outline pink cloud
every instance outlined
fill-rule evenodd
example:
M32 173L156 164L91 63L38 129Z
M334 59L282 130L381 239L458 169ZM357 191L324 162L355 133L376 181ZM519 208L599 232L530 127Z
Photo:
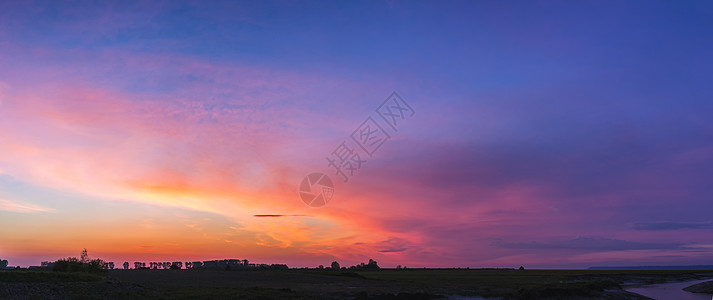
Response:
M323 155L334 142L331 136L347 135L337 128L350 128L354 125L341 115L329 114L334 95L358 98L364 95L364 84L355 85L319 75L301 74L236 65L217 65L180 56L128 55L114 52L82 61L77 56L97 54L43 52L49 66L22 68L7 56L0 56L0 64L18 71L24 80L13 79L6 82L0 124L1 146L0 169L18 179L38 186L75 192L99 199L121 200L209 212L230 217L241 224L240 230L255 236L254 245L273 255L299 255L305 258L331 256L365 260L362 255L341 246L342 242L370 244L365 249L378 249L380 241L389 240L389 231L379 230L368 233L360 226L370 223L368 215L354 217L348 205L343 212L334 214L334 210L312 210L299 201L295 186L305 173L323 164ZM100 78L106 73L121 79L123 72L148 72L160 79L148 86L169 84L171 91L132 91L108 84ZM310 214L313 218L253 218L253 214ZM246 245L241 238L216 235L216 239L231 244ZM189 75L199 80L182 82L181 76ZM67 70L60 56L75 65ZM377 228L375 223L366 228Z

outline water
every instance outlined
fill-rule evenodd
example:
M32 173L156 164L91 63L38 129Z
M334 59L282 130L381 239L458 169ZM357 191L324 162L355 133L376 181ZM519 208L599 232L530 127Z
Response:
M642 295L655 299L660 299L664 300L668 299L683 300L712 300L712 295L692 293L682 290L683 288L703 282L710 281L710 279L702 280L658 284L629 287L624 290Z
M502 298L486 298L474 296L469 296L453 295L449 295L447 299L450 300L499 300Z

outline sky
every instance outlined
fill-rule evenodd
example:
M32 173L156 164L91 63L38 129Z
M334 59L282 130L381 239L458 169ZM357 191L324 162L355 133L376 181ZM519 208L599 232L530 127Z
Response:
M86 247L90 257L116 262L187 261L232 258L297 267L327 265L336 260L347 266L374 259L383 267L487 267L580 268L604 266L712 264L713 253L713 38L713 2L701 1L552 1L0 1L0 257L13 266L28 266L79 254ZM298 192L306 174L326 173L335 189L324 206L307 205ZM347 152L350 169L333 162ZM308 186L316 196L322 185Z

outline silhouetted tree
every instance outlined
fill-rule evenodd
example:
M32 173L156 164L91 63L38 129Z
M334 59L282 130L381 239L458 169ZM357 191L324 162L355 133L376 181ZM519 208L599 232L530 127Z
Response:
M7 267L8 263L8 261L3 259L4 260L0 260L0 269L5 269Z
M377 262L372 259L369 259L369 261L367 265L364 267L367 269L378 269L380 268L377 263Z
M106 262L100 259L93 259L95 260L90 260L88 261L89 271L92 273L99 273L106 270L107 266Z
M87 249L86 248L82 250L80 257L80 262L84 263L88 263L89 262L89 258Z
M340 264L336 261L335 261L331 263L331 269L337 270L340 269Z
M524 270L524 268L525 267L521 266L520 265L519 270Z
M123 268L126 270L130 269L129 268L129 264L128 262L124 262L123 264Z

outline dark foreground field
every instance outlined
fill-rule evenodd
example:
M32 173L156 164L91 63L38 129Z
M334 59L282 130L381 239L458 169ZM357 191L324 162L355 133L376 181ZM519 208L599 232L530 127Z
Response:
M495 297L505 299L649 299L621 290L621 284L634 282L643 284L711 278L711 271L610 271L588 270L488 270L466 269L431 269L383 270L372 271L278 270L211 271L207 270L114 270L103 276L74 273L60 273L21 271L0 271L0 298L23 299L152 299L156 298L171 299L177 298L186 299L423 299L446 298L456 299L463 296Z

